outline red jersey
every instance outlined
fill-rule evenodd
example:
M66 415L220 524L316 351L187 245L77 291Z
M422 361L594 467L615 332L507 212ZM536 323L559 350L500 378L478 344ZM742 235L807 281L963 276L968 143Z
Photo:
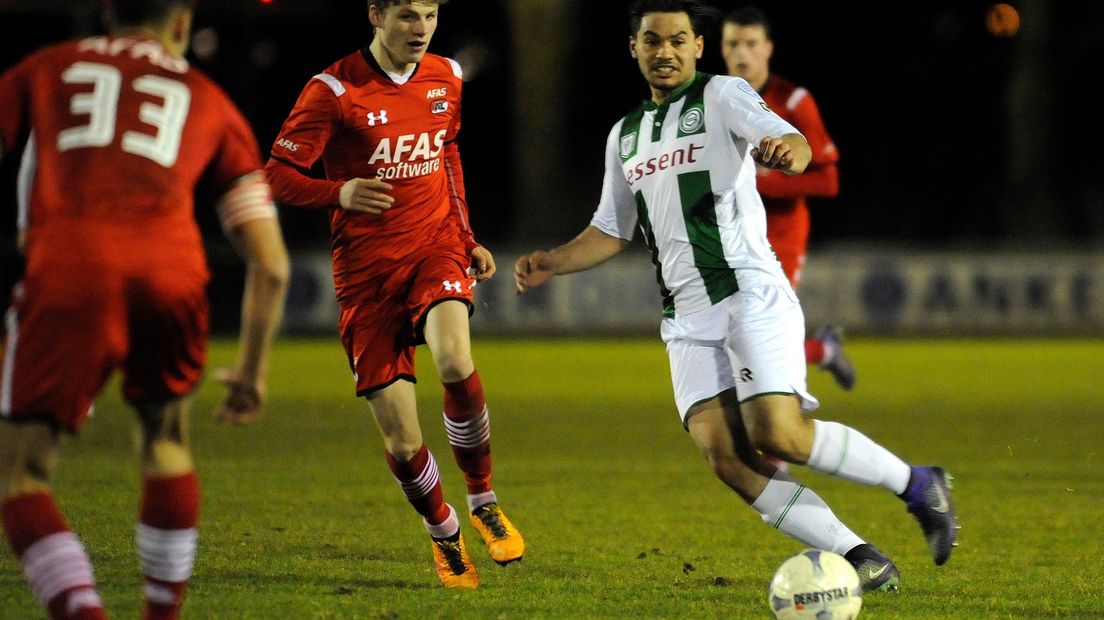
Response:
M760 92L768 106L802 133L811 147L812 157L806 170L800 175L791 176L777 170L758 169L757 188L763 199L768 219L767 233L769 241L781 258L783 254L804 257L809 232L809 216L806 197L835 197L838 193L838 152L823 122L813 97L806 89L798 87L779 76L772 74ZM788 276L795 285L801 260L782 261Z
M37 52L0 77L0 149L8 153L27 138L21 178L29 189L20 205L20 220L27 228L27 278L56 269L87 273L96 269L128 270L171 269L182 277L208 278L199 228L194 217L193 193L197 181L206 170L221 194L239 178L261 169L259 150L247 122L216 83L181 60L171 57L155 41L116 37L94 37L55 45Z
M455 140L460 127L462 74L457 62L427 53L406 81L400 82L385 74L367 49L348 55L308 82L274 143L267 169L276 201L295 205L332 208L331 217L334 279L338 300L345 300L355 286L385 275L395 264L431 242L460 243L466 255L475 245L469 225L459 154ZM392 185L393 206L379 214L352 213L339 207L338 198L341 187L348 179L377 178ZM314 180L304 175L321 156L327 180Z

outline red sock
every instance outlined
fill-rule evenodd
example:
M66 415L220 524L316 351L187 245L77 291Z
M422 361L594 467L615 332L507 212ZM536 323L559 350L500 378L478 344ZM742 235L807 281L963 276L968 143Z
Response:
M145 478L143 485L138 533L139 554L145 577L145 603L142 617L146 620L175 620L179 615L184 596L194 565L200 501L198 479L194 471L178 476Z
M107 618L95 587L91 564L84 547L67 526L50 493L43 492L16 496L4 501L0 507L0 519L12 549L17 557L23 563L28 580L39 601L54 620L99 620Z
M491 491L492 460L490 446L490 434L489 417L482 385L477 371L473 371L471 375L462 381L445 383L444 408L446 431L456 462L465 475L469 494L472 495Z
M437 525L448 519L451 513L444 501L436 461L424 443L410 461L401 462L389 453L385 453L386 460L393 474L410 503L421 516L431 525Z
M825 346L820 340L814 339L808 339L804 340L806 363L811 365L814 364L819 364L825 359Z

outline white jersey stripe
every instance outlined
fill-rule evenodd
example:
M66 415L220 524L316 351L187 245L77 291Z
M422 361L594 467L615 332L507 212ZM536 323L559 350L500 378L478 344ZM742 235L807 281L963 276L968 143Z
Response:
M13 304L6 313L5 322L7 337L7 343L4 354L2 372L0 372L0 417L10 417L12 410L12 389L14 369L14 363L18 342L18 318ZM18 300L22 295L22 284L17 284L13 291L13 301Z
M313 78L323 82L334 92L335 96L341 96L347 91L339 79L331 75L325 73L321 73L313 76Z
M793 91L785 104L788 110L795 110L800 101L809 94L805 88L799 87Z
M22 155L19 169L17 175L17 225L19 230L24 230L29 224L29 206L31 191L37 171L37 148L35 136L33 131L28 139L27 143Z

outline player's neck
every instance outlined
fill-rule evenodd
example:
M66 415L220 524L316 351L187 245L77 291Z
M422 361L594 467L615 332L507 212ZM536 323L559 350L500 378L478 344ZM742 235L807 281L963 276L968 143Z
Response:
M416 63L401 64L394 59L380 41L380 37L376 37L369 46L369 50L372 55L381 68L386 72L398 75L404 75L410 72L414 67Z
M753 76L753 79L748 80L749 84L758 92L761 92L764 88L769 80L770 74L768 70L760 76Z
M165 31L161 31L147 26L134 26L130 27L119 28L112 33L112 36L120 37L139 40L150 40L158 44L167 52L179 57L183 57L183 52L177 49L169 32Z

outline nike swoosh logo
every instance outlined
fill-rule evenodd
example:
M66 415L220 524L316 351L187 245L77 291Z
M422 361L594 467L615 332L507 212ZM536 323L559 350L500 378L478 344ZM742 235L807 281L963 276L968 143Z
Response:
M888 564L882 566L879 570L870 574L870 580L874 580L881 576L889 568Z
M946 513L949 511L950 507L944 491L941 485L936 484L934 488L938 497L938 502L932 508L935 512L942 513Z

